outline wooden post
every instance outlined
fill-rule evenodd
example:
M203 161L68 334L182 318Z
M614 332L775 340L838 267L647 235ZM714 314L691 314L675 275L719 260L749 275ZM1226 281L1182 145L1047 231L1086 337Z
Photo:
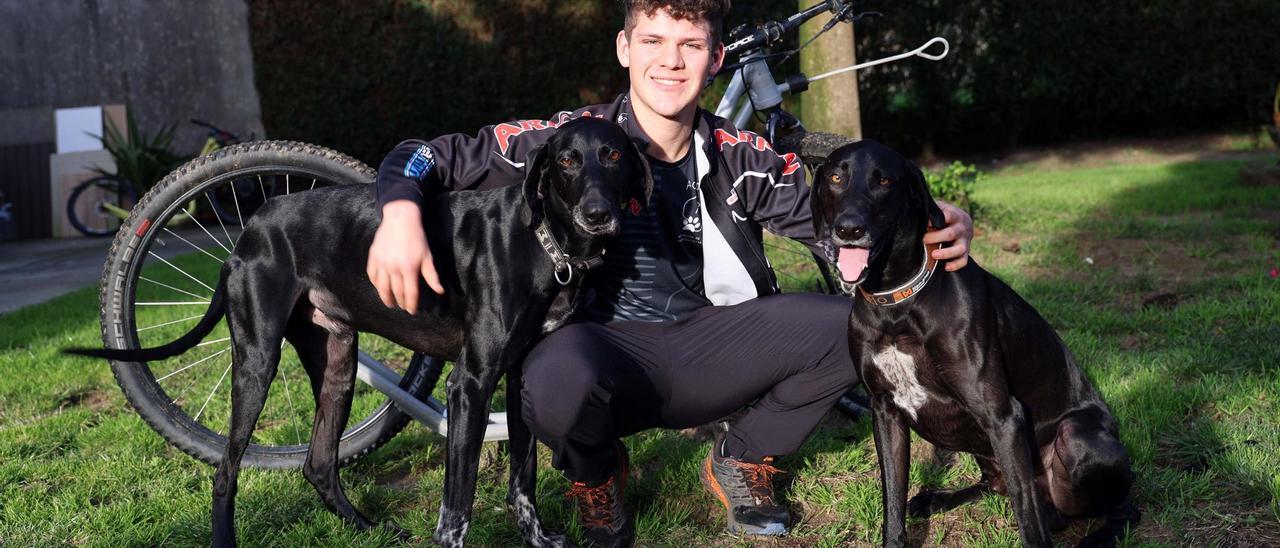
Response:
M800 118L809 131L827 131L862 140L862 132L856 72L849 72L814 83L809 90L800 95ZM853 25L842 23L827 32L800 53L801 73L811 76L855 64L855 54ZM800 28L800 44L806 42L827 23L831 16L818 16ZM804 9L813 5L813 0L799 0L799 8Z

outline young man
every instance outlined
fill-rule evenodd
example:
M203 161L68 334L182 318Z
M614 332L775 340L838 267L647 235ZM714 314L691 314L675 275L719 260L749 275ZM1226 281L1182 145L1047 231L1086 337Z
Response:
M610 103L561 112L546 121L518 121L487 127L475 137L449 135L429 142L405 141L389 154L379 169L378 190L383 219L370 250L367 272L386 304L415 312L420 278L442 293L420 223L422 192L492 188L521 182L526 155L546 140L560 123L578 116L603 116L620 123L650 156L656 187L651 203L625 216L620 237L607 248L606 265L587 278L595 298L577 314L578 321L555 331L533 349L524 364L523 412L534 434L553 450L553 464L573 482L569 495L577 499L581 523L589 541L602 546L629 545L633 536L632 520L621 502L627 474L626 450L618 438L653 427L682 428L706 423L750 406L715 442L702 466L703 483L727 507L730 530L750 534L783 534L789 520L787 510L774 501L772 458L794 452L837 398L858 380L848 353L845 325L853 303L848 298L820 295L779 295L761 246L762 229L813 244L805 171L794 157L777 155L764 140L696 107L700 92L725 59L720 31L728 0L626 0L626 28L616 38L618 61L630 74L630 90ZM949 225L925 238L953 244L934 253L952 271L965 265L972 224L967 213L942 203Z

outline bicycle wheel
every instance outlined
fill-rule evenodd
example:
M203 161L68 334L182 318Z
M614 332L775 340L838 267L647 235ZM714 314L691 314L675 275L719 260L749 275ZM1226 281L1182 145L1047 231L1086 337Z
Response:
M121 223L121 218L107 208L108 204L127 211L135 204L136 198L132 185L113 176L103 175L88 180L77 185L70 194L66 206L67 219L75 229L87 236L96 237L110 236L116 232Z
M174 171L141 199L114 240L102 277L101 314L103 340L107 348L140 348L161 345L187 332L204 313L224 263L246 219L241 210L229 224L216 215L196 216L190 209L208 204L219 187L241 181L273 178L291 181L294 192L327 185L371 183L376 173L357 160L317 146L288 142L257 142L233 146L191 161ZM178 357L150 363L111 362L114 375L133 408L166 440L193 457L213 465L221 460L230 413L230 339L225 320L199 345ZM306 456L314 409L309 380L291 347L285 342L279 370L243 461L248 467L287 468L302 466ZM410 420L381 393L357 382L351 417L340 443L339 460L345 465L384 443ZM421 357L378 337L361 335L360 351L403 373L401 387L420 398L427 396L439 375L441 362ZM172 227L168 220L183 214L192 221Z
M249 217L271 197L277 194L277 183L275 177L271 176L259 181L254 178L247 178L234 180L222 185L210 193L208 203L213 211L223 223L234 225L242 219ZM294 189L284 188L281 192L286 195Z
M837 290L830 266L825 259L818 256L797 242L775 238L766 239L766 248L775 267L783 291L816 291L835 295ZM785 137L778 142L778 151L798 153L807 171L811 183L817 169L835 149L855 140L842 135L823 132L803 132ZM844 394L835 404L836 409L854 421L864 416L869 408L869 401L860 384Z

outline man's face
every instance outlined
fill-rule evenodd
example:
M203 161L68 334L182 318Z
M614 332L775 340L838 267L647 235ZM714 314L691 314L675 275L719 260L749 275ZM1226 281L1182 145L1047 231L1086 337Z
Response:
M617 36L617 55L622 66L629 69L631 91L637 114L642 115L645 110L666 118L691 123L696 103L708 76L719 70L724 56L723 45L717 42L713 44L710 26L706 21L676 20L665 11L659 8L651 18L640 12L634 14L636 23L629 38L624 30Z

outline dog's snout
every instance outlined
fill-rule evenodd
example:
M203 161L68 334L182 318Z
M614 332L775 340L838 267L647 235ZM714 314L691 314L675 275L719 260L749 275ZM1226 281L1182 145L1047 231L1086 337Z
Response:
M834 227L834 231L837 237L846 241L852 241L861 239L866 235L866 231L864 227L856 223L847 221L838 224Z
M583 206L583 215L587 221L593 224L602 224L608 222L611 216L611 212L607 204L599 203L593 203Z

